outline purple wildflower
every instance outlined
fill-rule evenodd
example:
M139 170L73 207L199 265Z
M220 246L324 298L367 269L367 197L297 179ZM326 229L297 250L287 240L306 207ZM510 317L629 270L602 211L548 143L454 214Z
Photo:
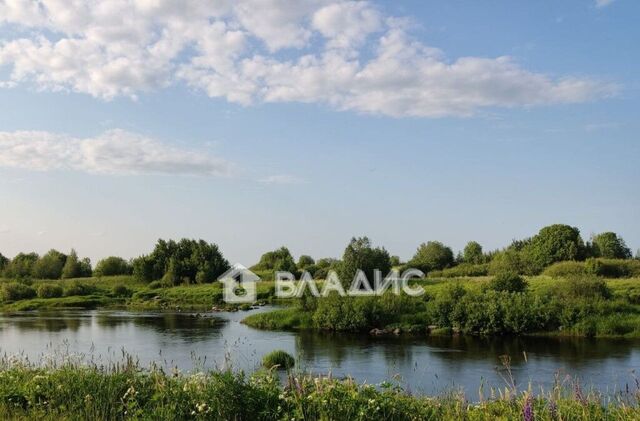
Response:
M523 420L526 421L533 421L534 419L533 406L533 400L531 396L529 394L525 400L523 408Z

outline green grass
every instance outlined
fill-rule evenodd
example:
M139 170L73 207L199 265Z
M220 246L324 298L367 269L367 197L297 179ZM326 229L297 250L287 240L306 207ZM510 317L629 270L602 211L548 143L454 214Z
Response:
M295 363L295 359L291 355L284 351L280 350L275 350L263 356L262 363L263 367L269 369L276 368L284 370L288 370L294 367Z
M260 313L248 316L242 322L247 325L258 329L269 330L293 330L308 329L312 328L312 324L311 315L297 307L289 307L268 312Z
M130 360L106 366L88 365L68 362L60 365L40 365L3 358L0 362L0 419L7 420L211 420L331 420L340 421L390 420L539 420L640 420L639 393L633 390L612 398L606 398L596 392L582 392L579 385L557 386L548 391L516 391L509 387L488 391L491 398L473 402L458 391L438 396L411 395L389 381L378 385L359 384L349 378L344 380L292 373L282 380L272 372L260 371L249 376L229 371L198 372L193 374L167 373L158 369L143 369Z

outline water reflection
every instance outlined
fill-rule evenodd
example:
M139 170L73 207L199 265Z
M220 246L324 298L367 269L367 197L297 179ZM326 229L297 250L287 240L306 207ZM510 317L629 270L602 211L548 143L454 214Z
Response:
M375 383L395 378L414 392L437 393L452 388L463 388L473 396L481 383L491 386L505 386L499 372L501 355L509 355L515 379L524 388L530 380L535 385L550 387L557 372L581 378L584 383L605 391L624 388L626 384L633 384L633 370L640 368L640 342L627 340L560 338L482 338L465 336L443 337L383 337L315 332L268 332L255 330L239 323L248 313L230 313L208 314L203 317L179 313L138 313L119 311L64 311L32 312L0 315L0 353L23 353L33 360L62 348L65 352L90 353L94 359L115 360L121 357L121 349L137 356L143 365L155 361L167 366L190 370L196 366L216 367L231 365L236 368L251 371L259 365L261 356L274 349L282 349L296 356L302 369L316 373L332 373L337 376L351 375L360 381Z

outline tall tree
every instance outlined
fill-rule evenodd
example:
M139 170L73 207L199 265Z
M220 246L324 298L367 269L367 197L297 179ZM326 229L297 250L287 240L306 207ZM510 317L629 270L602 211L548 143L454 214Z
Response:
M469 241L465 247L463 251L463 262L467 263L476 264L480 264L484 262L484 258L482 246L477 242L473 241Z
M592 236L592 249L595 257L600 257L618 259L628 259L632 257L632 253L622 238L613 232L606 232Z
M342 260L337 266L337 272L340 279L345 287L350 286L358 270L363 271L372 286L373 286L375 270L379 270L384 278L391 269L391 265L389 253L383 248L377 247L373 247L368 237L363 237L357 238L353 237L347 246L344 251Z
M412 258L408 263L410 267L418 269L426 273L435 270L440 270L452 266L454 262L454 258L453 251L442 243L437 241L429 241L429 242L421 244Z

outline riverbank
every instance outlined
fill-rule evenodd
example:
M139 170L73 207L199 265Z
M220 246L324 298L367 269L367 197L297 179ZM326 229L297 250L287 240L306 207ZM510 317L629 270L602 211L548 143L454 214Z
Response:
M214 371L191 374L167 373L158 369L143 369L130 359L106 367L69 362L42 366L4 358L0 362L0 418L9 420L134 419L288 420L493 420L498 419L553 420L563 419L582 420L634 420L640 417L639 390L625 391L613 397L605 397L596 392L583 391L579 384L558 385L551 390L517 392L507 384L505 388L491 391L492 398L473 403L461 393L453 392L439 396L415 396L390 383L363 385L349 379L343 380L292 373L281 380L274 372L260 371L250 375L229 371Z
M244 321L249 327L270 330L301 330L306 329L340 331L367 332L378 335L407 334L448 334L461 333L487 335L517 335L534 334L600 337L640 338L640 278L608 279L585 277L570 280L540 276L527 278L524 291L495 290L489 277L450 279L428 279L415 281L425 289L425 295L416 298L387 294L381 297L314 298L279 300L286 308L249 316ZM228 305L223 302L223 289L220 283L164 287L159 283L144 284L129 276L118 276L57 281L36 281L19 285L7 280L0 281L0 288L15 287L14 295L8 298L5 293L0 309L4 312L68 308L111 308L141 311L191 311L196 312L248 310L253 304ZM255 304L275 302L275 284L271 281L260 281L257 288L258 297Z

